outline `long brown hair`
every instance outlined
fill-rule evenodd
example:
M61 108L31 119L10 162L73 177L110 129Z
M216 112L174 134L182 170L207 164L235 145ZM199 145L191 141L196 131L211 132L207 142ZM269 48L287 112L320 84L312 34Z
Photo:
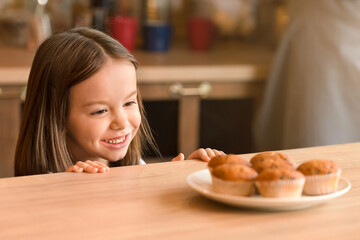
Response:
M118 41L99 31L87 28L76 28L65 32L54 34L44 41L37 51L33 61L29 77L23 114L15 155L15 176L56 172L63 172L68 167L74 164L66 142L69 107L69 91L72 86L87 79L97 72L106 62L109 57L115 59L127 59L137 68L137 61ZM138 100L141 117L141 123L138 133L130 144L127 154L118 165L131 165L138 164L144 146L148 144L156 150L157 148L152 136L144 111L140 93L138 93Z

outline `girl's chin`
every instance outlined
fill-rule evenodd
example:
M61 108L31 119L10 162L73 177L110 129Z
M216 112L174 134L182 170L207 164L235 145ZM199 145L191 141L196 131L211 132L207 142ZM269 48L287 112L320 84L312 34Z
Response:
M119 156L110 157L104 158L104 159L110 162L116 162L121 160L126 156L124 155L125 156L121 155Z
M106 159L109 163L110 162L114 163L122 160L122 158L120 159L115 160L109 159L110 160Z

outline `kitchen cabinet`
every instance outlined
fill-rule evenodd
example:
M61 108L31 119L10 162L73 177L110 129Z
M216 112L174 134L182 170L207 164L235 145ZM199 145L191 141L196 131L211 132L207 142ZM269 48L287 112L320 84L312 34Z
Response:
M186 156L199 147L200 139L199 140L201 118L200 117L202 100L211 100L254 99L254 108L257 107L261 98L263 87L263 81L245 82L228 81L221 79L217 80L200 82L170 83L162 83L140 84L140 91L145 102L148 100L169 101L175 98L178 102L178 152L183 152ZM194 94L185 95L179 94L178 96L174 96L173 89L175 84L181 84L182 88L186 90L193 90ZM201 96L199 92L202 84L206 84L211 88L206 96ZM232 110L236 112L237 108ZM224 116L225 119L228 116Z
M0 177L10 177L14 176L13 169L15 149L19 131L21 118L22 99L24 96L26 83L34 53L33 51L27 51L17 48L0 48Z
M17 86L4 86L0 88L0 154L0 177L9 177L13 176L13 163L15 148L20 124L21 112L21 104L20 95L21 87Z

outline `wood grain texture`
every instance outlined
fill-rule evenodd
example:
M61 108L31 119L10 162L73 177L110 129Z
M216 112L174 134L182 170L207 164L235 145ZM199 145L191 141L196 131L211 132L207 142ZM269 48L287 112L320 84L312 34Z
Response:
M256 211L232 207L211 201L199 195L187 186L186 179L188 174L206 168L206 163L190 160L182 162L150 164L146 165L114 168L107 174L86 174L64 173L0 179L0 239L218 239L322 239L357 239L360 225L360 143L349 144L290 150L283 151L293 157L297 163L314 158L324 158L336 161L343 171L343 177L352 182L352 189L343 196L312 208L293 211L271 212ZM249 159L253 154L245 154L244 158Z

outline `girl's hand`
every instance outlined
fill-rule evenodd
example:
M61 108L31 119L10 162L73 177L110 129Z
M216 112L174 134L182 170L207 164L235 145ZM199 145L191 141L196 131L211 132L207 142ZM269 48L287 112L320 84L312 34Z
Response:
M109 172L110 168L106 165L103 163L96 161L92 161L88 160L84 162L80 161L79 161L74 165L71 166L66 169L65 172L73 172L78 173L82 172L93 173L102 173Z
M201 148L191 153L187 159L196 159L201 160L206 162L210 161L210 159L216 156L223 155L225 155L226 154L222 151L217 150L215 149L207 148L205 149ZM184 160L184 156L181 152L178 156L171 160L174 161L180 161Z

